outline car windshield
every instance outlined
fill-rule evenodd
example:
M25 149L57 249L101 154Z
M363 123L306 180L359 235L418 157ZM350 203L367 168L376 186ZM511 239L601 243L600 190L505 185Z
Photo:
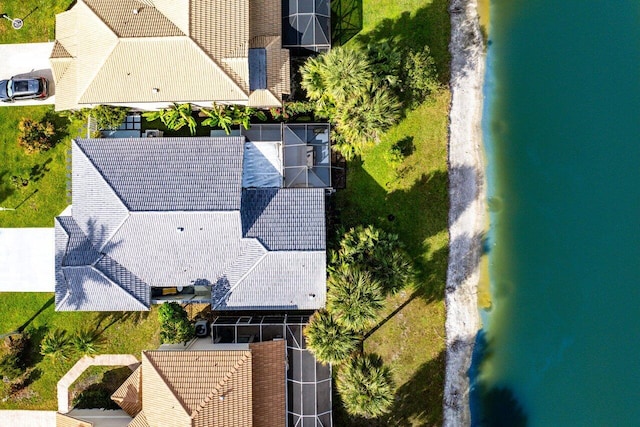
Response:
M7 87L6 92L7 90L7 95L10 99L13 95L13 80L9 80L7 83Z

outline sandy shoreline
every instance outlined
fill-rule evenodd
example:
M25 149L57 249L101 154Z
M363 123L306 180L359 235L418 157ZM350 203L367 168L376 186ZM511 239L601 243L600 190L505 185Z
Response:
M449 195L450 199L449 226L450 249L445 298L447 310L446 327L446 372L444 396L444 426L470 426L470 419L468 370L470 366L476 333L481 328L477 302L477 290L480 274L479 266L481 254L483 232L486 226L485 185L481 122L483 105L482 93L485 67L484 47L479 25L476 0L452 0L449 7L451 18L452 33L449 49L452 56L450 88L452 95L449 125Z

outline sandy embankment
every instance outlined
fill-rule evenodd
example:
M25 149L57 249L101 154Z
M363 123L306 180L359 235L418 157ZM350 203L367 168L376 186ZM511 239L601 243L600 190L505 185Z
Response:
M483 103L482 94L485 64L483 41L479 25L476 0L452 0L450 6L452 36L449 48L452 56L451 77L450 83L452 94L449 128L449 193L450 199L449 228L450 248L445 299L447 308L446 331L447 354L444 399L444 426L470 426L468 370L470 366L474 342L480 323L477 301L477 290L480 274L479 266L482 246L482 235L486 225L485 185L481 122Z

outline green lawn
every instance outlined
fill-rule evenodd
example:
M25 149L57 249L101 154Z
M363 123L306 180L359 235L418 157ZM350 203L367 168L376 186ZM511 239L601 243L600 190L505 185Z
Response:
M3 19L0 22L0 43L6 44L13 43L21 43L44 42L53 41L55 37L55 15L66 10L74 1L68 0L32 0L28 1L10 0L5 0L0 7L0 13L4 13L13 18L19 18L24 20L24 26L19 30L14 30L11 25L10 21Z
M15 208L15 211L0 211L0 227L53 227L53 219L68 205L66 193L66 154L69 149L71 138L77 136L79 125L69 125L67 119L59 116L53 110L53 106L37 106L33 107L8 107L0 108L0 177L0 206L7 208ZM47 151L35 154L28 154L17 144L19 120L25 116L37 120L44 117L55 124L59 132L59 142L55 147ZM17 182L12 177L18 177Z
M77 360L81 356L73 356L63 364L55 363L39 354L39 344L47 331L59 328L72 333L80 328L91 327L101 332L105 342L101 349L101 353L130 354L140 357L140 351L147 349L155 349L159 344L159 325L157 319L157 309L154 305L150 312L54 312L54 296L50 293L0 293L0 334L8 333L21 327L32 335L32 345L30 351L31 365L36 368L36 379L28 388L23 399L17 400L0 401L0 409L40 409L53 410L57 409L56 390L56 383Z
M442 405L445 365L445 317L444 290L448 257L448 213L447 132L450 95L445 83L449 80L449 52L450 24L446 0L363 0L363 31L348 43L354 45L390 39L418 47L429 44L445 89L406 116L401 122L387 133L379 145L366 151L361 159L348 163L347 189L337 192L336 203L342 225L372 224L399 234L416 263L419 279L415 289L409 289L389 298L383 321L365 341L365 351L379 353L391 368L397 386L396 401L390 415L379 420L354 419L347 416L337 403L335 406L335 425L370 426L408 425L417 426L438 426L442 424ZM413 146L413 151L397 171L385 162L385 154L393 144L402 140Z

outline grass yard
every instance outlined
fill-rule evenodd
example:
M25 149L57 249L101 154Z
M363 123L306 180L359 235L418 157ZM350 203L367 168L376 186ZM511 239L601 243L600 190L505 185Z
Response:
M56 383L81 356L71 356L68 361L58 364L39 354L39 343L49 330L58 328L66 330L70 334L83 327L92 327L101 332L101 337L105 339L99 353L132 354L139 358L141 350L158 348L159 342L159 327L156 305L148 312L54 312L54 296L50 293L0 293L0 335L13 331L21 327L32 336L30 351L30 365L36 368L35 380L21 396L19 400L0 401L0 409L32 409L53 410L57 408Z
M347 188L336 193L336 203L342 224L349 227L359 224L372 224L399 234L415 261L419 276L416 289L407 289L388 299L384 320L371 332L365 342L365 351L378 353L391 368L397 388L396 401L389 415L378 420L355 419L346 415L336 403L334 410L335 425L368 426L438 426L442 424L442 406L445 366L445 317L444 290L448 257L448 209L447 132L450 95L448 88L450 57L448 51L450 32L448 2L439 0L363 0L363 30L349 44L378 42L389 38L415 46L429 45L444 87L441 92L407 115L401 122L387 133L379 145L366 151L360 160L348 164ZM410 146L412 152L397 170L388 164L384 154L399 140Z
M80 124L70 125L67 119L56 114L51 106L17 107L0 107L0 207L16 209L12 211L0 211L0 227L53 227L53 219L68 205L66 193L66 154L69 149L71 138L77 136ZM28 154L18 144L18 123L23 116L37 120L45 118L55 124L58 131L57 137L59 141L55 147L47 151L35 154Z
M73 2L70 0L32 0L28 1L10 0L5 0L0 7L0 13L5 13L11 18L19 18L24 20L24 26L19 30L14 30L11 25L10 21L3 19L0 22L0 43L4 44L15 43L23 43L44 42L53 41L55 37L55 15L66 10Z

